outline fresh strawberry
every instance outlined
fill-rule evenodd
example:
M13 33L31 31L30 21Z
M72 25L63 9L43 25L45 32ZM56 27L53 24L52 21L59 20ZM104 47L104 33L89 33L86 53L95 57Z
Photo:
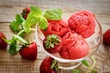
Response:
M31 8L25 8L23 11L22 15L24 19L26 19L28 14L29 14L31 10L29 9Z
M1 32L0 33L0 49L3 49L7 47L7 44L2 38L6 39L5 35Z
M25 58L31 60L35 60L37 56L37 46L36 42L31 42L33 43L29 43L29 45L27 44L23 45L23 46L19 51L20 55Z
M51 57L46 57L43 61L40 66L40 73L57 73L58 69L58 62L54 59Z
M50 35L46 35L48 36L44 39L43 44L43 46L46 51L50 53L56 53L60 51L62 47L62 39L58 36L54 34Z
M106 44L110 45L110 29L108 29L103 35L103 42Z

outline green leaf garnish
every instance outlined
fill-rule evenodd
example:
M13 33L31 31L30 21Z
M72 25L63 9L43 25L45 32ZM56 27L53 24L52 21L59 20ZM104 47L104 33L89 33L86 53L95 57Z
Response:
M38 22L38 26L39 25L41 29L45 30L48 26L48 24L47 19L46 19L43 17L42 16Z
M7 43L11 43L13 41L11 40L7 40L3 38L2 39Z
M30 24L29 26L28 22L24 21L22 24L24 29L26 33L30 33Z
M62 18L62 10L59 8L55 8L57 9L50 9L46 11L45 12L43 16L48 19L51 20L61 20Z
M13 32L17 32L19 28L19 26L21 23L17 21L12 21L10 24L10 28L11 28Z
M22 27L22 21L23 23L24 19L21 15L17 14L16 17L16 21L12 21L10 24L10 28L11 28L13 32L17 32L20 28L19 29L20 24Z
M9 47L9 53L12 54L16 54L19 50L19 48L16 40L14 39L13 39Z
M18 13L16 16L16 21L23 23L22 22L26 20L20 15Z
M71 70L70 73L81 73L79 70L75 69L73 70Z
M57 62L54 58L54 60L52 60L52 63L50 69L55 69L53 70L58 71L59 65L58 64L58 60Z
M28 15L27 20L26 18L26 23L27 21L30 26L33 25L37 24L40 18L41 16L42 18L42 10L39 9L41 8L34 7L30 7L31 11Z
M26 41L21 37L17 35L13 35L13 37L17 39L19 41L23 43L27 43L27 41Z
M90 73L98 73L98 71L94 70Z
M29 25L36 25L39 19L31 15L33 14L29 13L27 18L26 21L27 21Z
M90 67L87 61L85 60L82 61L82 62L85 66Z
M35 17L41 17L43 12L40 8L31 6L30 8L31 10L30 14L31 12L31 16L32 15Z
M44 41L46 49L54 48L54 45L59 45L58 42L60 41L61 43L61 41L57 36L57 34L53 34L51 35L47 35L47 39L48 40Z

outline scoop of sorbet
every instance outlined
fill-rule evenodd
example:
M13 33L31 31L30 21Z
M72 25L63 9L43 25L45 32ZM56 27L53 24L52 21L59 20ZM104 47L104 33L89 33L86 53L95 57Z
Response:
M67 21L67 19L63 19L61 20L48 20L48 27L46 31L43 31L42 29L43 34L46 36L52 34L56 34L61 37L69 31L68 19Z
M95 32L95 25L96 27L95 20L95 15L92 13L88 11L84 10L77 12L72 14L69 19L68 21L69 23L70 28L76 32L77 33L81 35L82 35L83 38L87 38L94 34Z
M63 41L64 44L62 50L59 52L60 56L66 59L78 59L84 57L88 54L89 48L88 44L87 43L83 38L83 37L79 35L73 31L68 32L65 36L64 34Z

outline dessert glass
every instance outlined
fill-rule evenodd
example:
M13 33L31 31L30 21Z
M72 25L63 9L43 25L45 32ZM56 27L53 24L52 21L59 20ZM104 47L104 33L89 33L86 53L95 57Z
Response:
M36 33L35 34L37 43L40 47L40 50L41 48L44 53L58 61L60 66L58 67L61 69L70 70L75 68L79 66L82 62L81 61L87 58L95 53L101 44L102 40L102 31L101 26L97 20L98 19L95 19L96 25L95 29L95 33L90 37L84 40L88 41L87 42L89 46L89 52L87 56L82 58L72 60L70 59L65 59L61 57L58 53L52 54L47 52L43 47L43 40L45 37L41 31L39 26L37 24L36 27ZM67 16L62 17L65 18L67 18Z

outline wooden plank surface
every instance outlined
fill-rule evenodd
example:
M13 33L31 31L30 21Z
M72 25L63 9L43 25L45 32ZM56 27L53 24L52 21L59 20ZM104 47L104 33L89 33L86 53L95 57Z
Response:
M67 14L69 15L74 12L76 11L83 10L88 10L92 12L96 15L96 17L101 25L102 27L103 33L108 29L110 28L110 0L0 0L0 32L3 32L7 37L7 39L11 39L12 37L11 33L12 33L9 27L10 22L15 19L15 15L21 13L23 8L32 6L36 6L39 7L44 10L51 8L62 8L63 10L63 14ZM15 55L10 55L8 52L8 48L4 50L0 50L0 73L39 73L39 66L42 61L47 55L46 55L42 52L40 48L38 48L38 56L37 60L33 61L23 59L19 54ZM95 68L95 69L99 71L99 73L110 73L110 46L108 46L103 44L99 47L101 48L94 54L94 56L97 62ZM25 39L35 40L35 33L33 32L30 34L25 34ZM82 71L82 73L84 73L88 68L83 65L81 65L78 69ZM59 73L69 73L69 71L61 70L59 70ZM92 61L88 58L87 60L89 61L90 65L92 65ZM31 38L33 39L30 39Z

